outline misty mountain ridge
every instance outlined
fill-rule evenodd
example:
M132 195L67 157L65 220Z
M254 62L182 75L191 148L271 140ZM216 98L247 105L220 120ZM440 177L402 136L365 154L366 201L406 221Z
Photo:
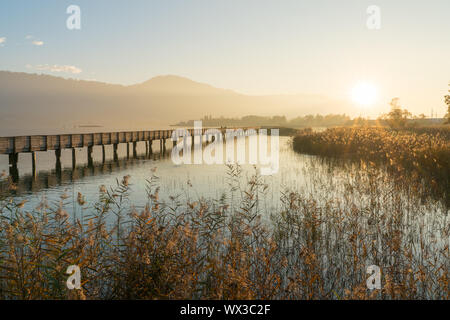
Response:
M151 129L157 127L163 127L176 122L194 119L200 119L206 114L215 116L238 117L250 114L265 116L280 115L291 117L308 114L328 113L331 107L341 113L351 113L353 108L347 103L316 95L278 95L252 96L238 93L231 90L217 88L210 85L194 81L183 77L171 75L158 76L138 84L127 86L93 81L69 79L43 74L35 74L0 71L0 135L6 135L11 131L27 133L31 128L45 132L62 129L69 130L80 125L93 124L120 130L128 130Z
M157 76L149 80L139 84L129 86L129 89L146 90L147 92L164 95L171 95L175 94L180 95L189 95L193 96L198 95L224 95L231 94L238 95L238 93L231 91L233 90L220 89L207 84L194 81L187 78L173 75L165 75L161 76Z

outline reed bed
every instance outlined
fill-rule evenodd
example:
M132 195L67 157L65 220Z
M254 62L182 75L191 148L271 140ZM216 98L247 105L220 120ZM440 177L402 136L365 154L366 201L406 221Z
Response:
M346 196L340 199L316 199L306 192L285 191L281 194L282 208L268 217L261 214L260 205L267 191L267 184L257 172L243 185L239 183L242 173L240 166L228 166L229 192L218 199L192 199L175 195L167 201L160 201L157 172L152 172L147 184L147 202L144 208L135 208L128 198L133 189L132 177L126 176L111 187L100 186L98 201L88 204L81 193L74 200L63 193L57 202L43 201L31 212L23 211L23 202L4 194L0 202L0 299L449 299L449 217L440 211L431 216L423 213L417 199L406 194L377 170L369 164L365 175L352 175L345 184ZM382 271L382 289L369 290L366 285L367 265L378 265ZM78 265L81 270L82 289L70 291L65 284L68 276L65 272L69 265ZM82 216L70 216L66 210L74 201ZM327 187L323 180L316 183Z
M347 157L358 161L363 160L385 165L400 183L407 177L412 177L415 183L419 182L422 187L421 193L428 189L428 195L437 198L441 198L450 208L450 126L440 126L442 127L408 128L399 130L380 127L373 127L331 128L321 132L314 132L310 129L301 131L293 140L294 150L304 153L332 157Z

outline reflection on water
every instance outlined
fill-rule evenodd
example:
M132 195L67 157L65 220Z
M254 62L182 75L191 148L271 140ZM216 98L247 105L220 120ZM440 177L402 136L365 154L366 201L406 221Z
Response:
M79 180L83 180L95 176L101 176L112 175L124 170L130 170L134 167L141 165L146 161L162 161L170 158L170 152L166 150L165 152L154 153L147 155L139 155L136 157L127 157L115 160L107 160L103 162L96 162L85 164L75 166L71 168L66 167L64 168L60 165L55 165L55 168L51 170L44 170L40 171L35 174L31 173L27 173L14 179L16 188L12 191L16 196L36 193L42 191L55 189L75 183ZM6 192L9 186L4 182L0 187L1 192Z
M448 268L448 254L450 217L442 204L432 199L423 199L404 181L397 181L382 168L352 161L336 160L293 153L289 138L280 138L280 168L277 174L262 177L268 188L247 193L251 199L252 213L260 211L263 220L271 219L273 224L266 224L274 229L280 250L277 255L288 258L288 264L299 265L307 272L312 271L324 278L324 292L330 292L334 285L341 290L364 282L365 266L374 264L383 267L383 273L399 277L398 266L404 270L427 270L426 284L418 287L424 299L437 295L441 297L441 289L436 278ZM146 154L143 144L138 146L137 158L127 158L126 146L120 145L119 159L115 161L109 148L104 164L101 150L95 148L92 163L86 159L86 153L81 150L77 150L78 164L73 170L71 164L71 152L63 152L61 159L61 170L55 170L54 153L40 153L38 160L39 171L35 177L26 166L29 162L25 157L19 164L20 175L15 196L17 204L26 199L23 210L34 212L38 217L43 213L57 218L59 204L64 203L64 211L80 219L80 225L88 226L95 210L94 206L100 195L99 185L113 186L125 176L130 174L129 198L125 197L119 214L110 209L104 221L114 230L120 231L119 225L130 226L130 213L138 213L148 202L146 186L156 167L157 184L160 188L158 210L153 206L147 212L164 220L168 218L169 223L179 222L177 213L190 212L180 220L200 217L200 209L189 211L189 204L197 202L208 207L205 212L216 212L216 205L227 204L230 213L243 212L250 203L245 201L246 180L256 172L252 165L243 165L241 177L232 180L225 165L174 165L170 156L170 146L165 154L156 149L152 155ZM304 248L312 248L320 273L302 263ZM3 217L15 216L15 205L10 205L12 211L3 210ZM84 195L87 204L77 204L78 191ZM259 259L264 264L280 261ZM230 188L231 181L237 182L237 188ZM2 205L9 206L9 201L2 201ZM48 203L48 210L40 203ZM230 226L225 223L224 231Z
M85 149L76 150L77 165L72 169L72 150L63 150L61 157L61 165L55 168L55 159L54 152L42 152L37 155L37 173L33 175L27 153L20 155L18 167L20 175L13 195L21 200L27 200L24 210L34 210L44 198L50 201L59 201L62 194L70 196L65 202L69 204L75 203L78 192L82 193L90 204L98 200L100 185L112 186L125 175L131 175L130 203L137 208L144 206L147 200L146 188L147 180L151 177L153 168L157 168L156 172L162 200L168 200L170 196L181 196L185 198L218 198L229 195L230 188L226 165L175 165L170 158L172 142L167 141L167 151L161 152L159 142L154 142L151 154L146 153L145 143L138 143L136 158L130 155L125 144L119 145L118 159L114 160L112 146L106 146L104 163L101 147L93 147L93 164L88 161ZM367 199L367 190L348 191L351 185L360 180L360 186L367 186L368 172L354 163L341 162L337 165L331 161L318 157L299 154L293 151L290 142L290 138L280 136L280 169L275 175L262 177L268 187L261 201L261 208L267 215L278 210L281 206L280 198L285 190L300 192L324 204L335 199L344 200L351 196L351 200L364 206ZM447 211L436 201L428 200L424 202L418 198L413 202L417 211L425 213ZM380 194L392 192L395 184L382 169L379 168L377 181ZM245 189L245 183L255 172L253 165L243 165L240 183ZM8 158L4 157L0 159L0 170L8 170ZM404 194L405 199L411 204L411 194ZM67 211L75 210L76 205L69 205ZM8 192L5 182L1 187L3 192ZM246 146L248 153L248 142Z

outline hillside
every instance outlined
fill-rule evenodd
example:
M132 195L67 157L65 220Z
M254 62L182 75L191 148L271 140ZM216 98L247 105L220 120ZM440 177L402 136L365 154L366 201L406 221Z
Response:
M89 81L59 78L54 76L0 71L0 135L40 133L44 133L64 130L73 131L80 125L93 125L102 126L97 130L118 129L136 129L163 126L189 119L200 119L206 114L217 116L235 117L250 114L265 116L282 114L291 117L309 113L326 112L330 106L338 107L343 112L351 112L347 105L321 96L302 95L294 96L249 96L197 82L179 76L159 76L139 84L128 86Z

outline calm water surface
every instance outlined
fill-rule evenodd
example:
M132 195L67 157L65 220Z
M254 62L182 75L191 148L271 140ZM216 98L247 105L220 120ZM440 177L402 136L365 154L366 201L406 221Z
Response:
M119 161L113 161L112 146L106 146L106 162L102 163L101 147L94 147L94 166L88 166L86 149L76 150L77 164L76 169L72 168L72 150L63 150L61 159L62 171L55 171L55 159L54 152L42 152L37 154L37 175L32 177L30 154L20 154L18 167L19 171L18 189L13 193L17 200L26 200L25 210L35 209L44 198L50 202L59 201L62 194L69 196L65 201L67 211L72 213L77 211L75 203L78 192L83 194L88 203L94 204L98 199L100 185L108 187L116 185L116 180L121 180L123 176L129 175L131 184L130 203L137 208L142 207L147 203L146 183L152 175L152 169L156 168L155 174L158 178L161 200L169 201L169 196L178 196L183 199L197 200L201 198L211 198L218 199L224 195L229 197L230 191L228 170L225 165L175 165L170 158L172 142L168 141L166 154L159 151L159 141L154 141L152 155L145 155L145 143L138 143L138 157L127 159L126 144L119 144ZM362 181L367 177L366 171L355 165L334 166L318 157L299 154L292 150L290 138L280 136L280 167L277 174L262 177L268 187L261 200L260 209L267 214L277 212L281 205L280 198L285 190L297 191L311 197L324 204L328 201L338 199L346 199L349 195L349 185L357 180ZM424 202L414 201L415 210L425 213L439 214L445 211L438 201L429 200ZM240 183L244 190L246 182L256 171L252 165L243 165ZM359 193L351 192L352 201L364 206L368 196L362 189ZM8 171L8 156L0 156L0 170ZM385 191L389 192L388 182ZM380 177L384 176L380 170Z

